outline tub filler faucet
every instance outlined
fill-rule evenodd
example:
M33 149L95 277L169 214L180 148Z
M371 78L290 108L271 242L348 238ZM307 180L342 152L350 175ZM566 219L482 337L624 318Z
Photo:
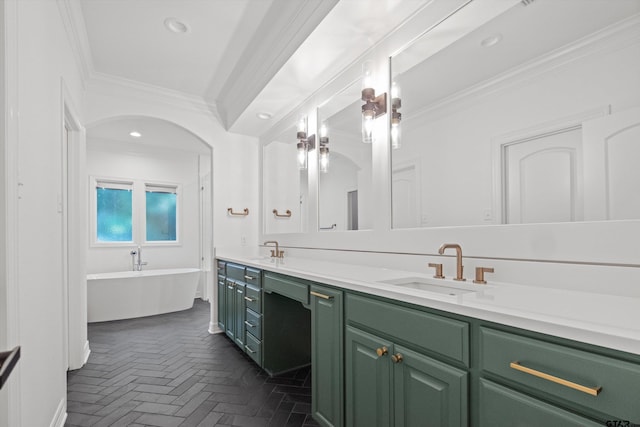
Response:
M142 259L141 250L141 246L137 246L137 249L131 250L130 254L132 257L133 271L142 271L142 267L143 265L147 265L147 262L143 262Z

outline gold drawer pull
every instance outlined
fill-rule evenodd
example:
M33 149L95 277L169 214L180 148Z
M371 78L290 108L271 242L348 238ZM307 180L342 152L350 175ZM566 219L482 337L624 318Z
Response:
M250 323L252 322L246 321L244 322L246 326L253 328L257 327L255 326L257 325Z
M255 280L255 277L253 277L248 275L244 275L244 278L247 280Z
M330 300L333 299L333 296L331 296L320 293L314 291L310 291L310 295L318 297L326 300Z
M251 349L248 345L245 345L245 348L249 353L254 354L256 353L256 351Z
M521 365L517 360L516 362L510 362L510 368L556 383L594 396L597 396L602 389L602 387L589 387L585 386L539 371Z
M252 297L246 296L243 298L247 301L251 302L255 302L256 300L257 299Z
M392 362L398 364L396 363L400 363L404 360L402 355L401 353L397 353L391 356L391 358Z
M388 349L386 346L382 346L382 347L376 349L376 354L380 357L384 356L384 355L388 354Z

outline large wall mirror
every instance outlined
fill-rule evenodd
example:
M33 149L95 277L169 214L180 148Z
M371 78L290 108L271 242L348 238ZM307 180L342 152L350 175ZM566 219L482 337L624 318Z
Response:
M319 194L318 221L320 231L335 231L371 229L373 220L372 195L372 145L362 142L361 123L361 82L359 79L334 96L318 109L319 136L318 140L318 190Z
M640 219L640 48L640 0L538 0L531 2L521 2L478 28L452 37L458 29L455 15L391 58L391 82L399 89L400 136L392 151L392 215L394 228Z
M306 231L308 197L308 178L307 169L301 169L299 165L297 145L297 126L292 126L263 147L263 206L264 234L287 233L298 233Z

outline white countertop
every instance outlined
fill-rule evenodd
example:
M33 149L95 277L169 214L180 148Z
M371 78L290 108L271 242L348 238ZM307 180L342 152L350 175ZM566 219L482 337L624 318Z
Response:
M380 282L394 279L415 278L437 284L458 286L458 282L448 279L434 279L429 275L406 271L296 257L286 257L282 260L263 256L255 249L226 249L216 252L217 258L326 284L449 312L614 349L640 355L640 298L619 296L491 282L486 285L475 285L469 279L464 286L480 290L453 296Z

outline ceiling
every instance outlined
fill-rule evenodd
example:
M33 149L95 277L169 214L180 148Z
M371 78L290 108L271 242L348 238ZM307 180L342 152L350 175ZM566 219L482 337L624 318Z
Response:
M78 44L86 79L93 82L108 81L137 86L178 98L197 99L217 118L225 129L240 134L260 136L407 18L428 4L431 0L100 0L63 0L71 12L71 24ZM174 18L186 27L186 32L172 32L164 23L169 18ZM268 113L270 120L257 118L258 113Z

